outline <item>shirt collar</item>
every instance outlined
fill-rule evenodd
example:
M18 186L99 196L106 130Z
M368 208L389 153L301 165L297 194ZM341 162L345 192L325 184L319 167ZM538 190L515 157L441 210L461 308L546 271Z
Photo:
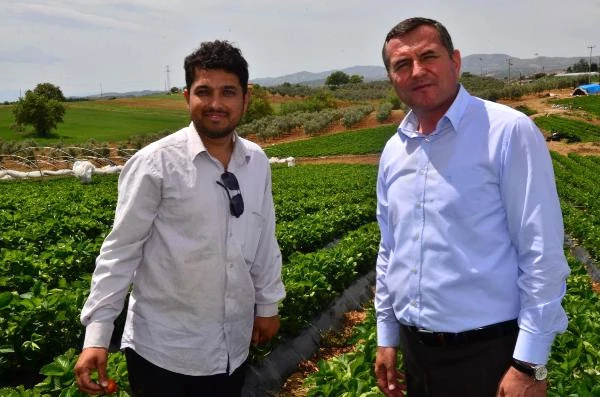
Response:
M459 85L459 90L457 95L452 104L443 117L439 120L435 130L431 135L438 133L444 123L449 122L454 130L458 133L460 122L466 111L471 96L462 85ZM418 131L419 122L415 115L411 110L402 121L398 128L398 132L410 137L414 137L422 135Z
M188 152L190 161L193 161L196 156L203 152L208 152L200 137L192 121L187 130ZM249 162L251 155L242 141L235 131L233 134L234 146L231 161L233 161L239 166Z

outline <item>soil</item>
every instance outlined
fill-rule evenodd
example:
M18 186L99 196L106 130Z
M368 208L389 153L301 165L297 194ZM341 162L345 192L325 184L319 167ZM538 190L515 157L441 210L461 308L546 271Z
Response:
M318 361L322 359L327 360L345 353L353 351L354 346L347 344L352 334L354 327L364 321L366 314L364 311L350 311L345 314L344 324L340 332L332 333L328 333L323 336L323 343L317 352L308 360L304 360L298 364L297 371L291 374L286 381L279 392L278 397L306 397L308 389L302 384L308 375L318 370Z

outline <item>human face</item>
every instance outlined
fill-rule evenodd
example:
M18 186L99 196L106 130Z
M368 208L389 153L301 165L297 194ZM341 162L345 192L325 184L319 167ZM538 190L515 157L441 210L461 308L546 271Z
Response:
M248 103L248 94L244 94L238 78L235 74L219 69L195 69L195 79L189 90L184 90L184 95L189 108L191 118L198 132L202 138L218 139L229 137L239 123Z
M422 25L403 36L389 40L386 46L386 53L389 60L388 76L399 98L412 109L421 123L425 122L435 125L451 105L458 91L458 81L460 70L460 53L455 49L451 56L442 44L438 33L432 26Z

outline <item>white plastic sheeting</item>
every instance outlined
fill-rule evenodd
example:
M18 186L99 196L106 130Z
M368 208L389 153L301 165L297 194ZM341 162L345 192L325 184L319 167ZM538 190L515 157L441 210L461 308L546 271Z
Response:
M0 169L0 180L24 179L48 176L72 175L79 178L84 183L90 183L93 174L102 174L119 173L123 167L119 165L109 165L101 167L95 167L90 161L75 161L72 169L48 170L23 171L9 170L4 170Z
M295 166L295 159L294 157L280 158L276 157L272 157L270 158L269 159L269 163L272 164L280 164L287 163L288 167L292 167Z
M84 160L82 161L75 161L71 169L47 170L43 170L23 171L0 169L0 180L24 179L35 178L45 176L49 176L72 175L78 178L83 183L91 183L93 174L104 174L119 173L123 167L122 165L109 165L101 167L97 167L89 161ZM295 166L295 157L280 158L273 157L268 159L270 164L282 164L287 163L288 167Z

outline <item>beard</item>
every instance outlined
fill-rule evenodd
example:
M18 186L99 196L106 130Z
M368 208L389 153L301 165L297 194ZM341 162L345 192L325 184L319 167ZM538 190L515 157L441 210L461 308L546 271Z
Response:
M198 123L194 122L194 125L198 133L203 136L213 139L223 138L231 135L234 131L236 127L216 128L206 128L206 126L199 125Z
M192 119L196 130L200 135L213 139L217 139L226 137L232 134L237 126L239 122L239 120L232 122L225 124L227 125L217 126L213 125L210 121L199 119Z

